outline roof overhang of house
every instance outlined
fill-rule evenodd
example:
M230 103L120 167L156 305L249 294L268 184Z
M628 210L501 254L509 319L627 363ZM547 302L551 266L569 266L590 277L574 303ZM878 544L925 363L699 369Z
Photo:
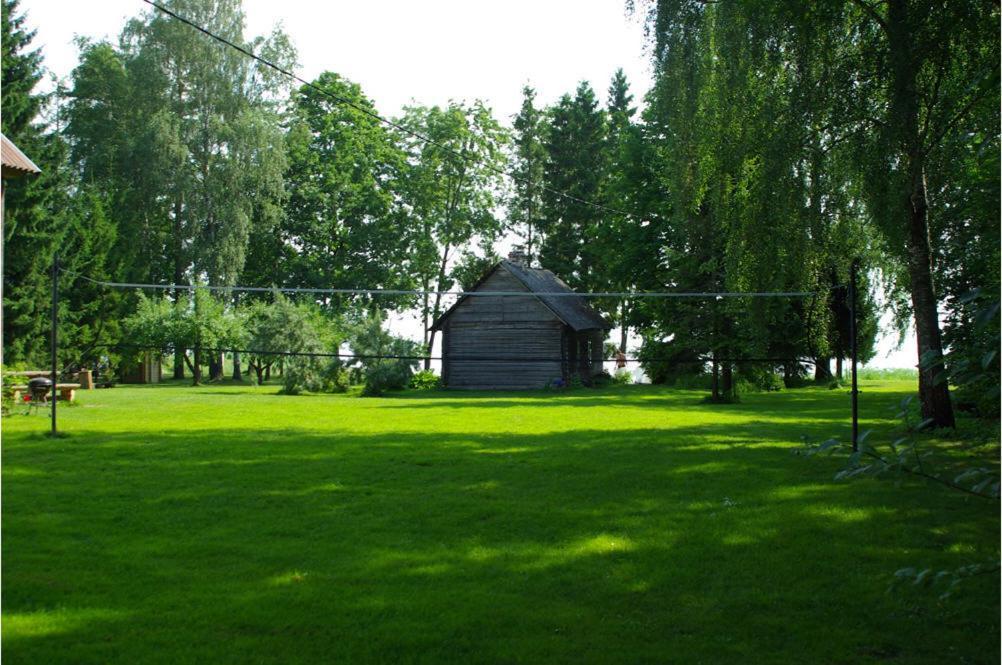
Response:
M41 173L41 170L9 139L4 135L0 133L0 170L0 177L5 179Z

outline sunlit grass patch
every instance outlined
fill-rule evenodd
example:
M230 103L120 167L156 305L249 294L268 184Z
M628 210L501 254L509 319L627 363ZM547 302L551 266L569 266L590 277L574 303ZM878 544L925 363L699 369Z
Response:
M342 395L280 396L273 387L165 386L81 392L80 407L60 414L68 439L47 439L45 417L14 416L3 422L3 656L14 662L62 663L213 662L635 663L640 662L880 662L873 645L900 663L982 662L998 642L998 583L973 585L944 605L936 594L888 594L893 571L910 566L949 568L998 556L998 506L909 479L832 480L840 461L795 454L803 441L849 435L847 392L814 388L745 396L741 403L718 408L700 403L701 393L640 386L555 393L406 393L372 400ZM884 380L862 386L863 421L877 436L891 436L895 406L915 385ZM931 444L959 452L957 438L942 437Z

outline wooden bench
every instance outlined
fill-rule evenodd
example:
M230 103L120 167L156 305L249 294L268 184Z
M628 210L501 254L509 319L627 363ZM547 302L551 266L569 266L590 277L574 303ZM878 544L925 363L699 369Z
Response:
M12 371L4 372L3 377L22 377L28 379L39 377L51 378L52 374L50 370L23 370L19 371ZM73 375L73 379L81 384L80 388L87 390L95 389L92 370L80 370Z
M76 390L81 389L81 384L77 383L57 383L56 388L59 392L59 399L66 401L74 401ZM15 403L20 403L22 394L28 390L28 385L15 385L5 387L13 392L13 399ZM52 393L50 388L49 393Z

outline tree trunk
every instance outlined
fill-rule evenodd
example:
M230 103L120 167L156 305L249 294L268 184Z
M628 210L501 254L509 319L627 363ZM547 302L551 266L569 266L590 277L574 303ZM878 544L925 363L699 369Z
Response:
M176 348L174 353L173 374L173 379L185 379L184 366L184 361L185 349L180 348Z
M820 383L830 381L832 377L830 366L830 358L826 357L820 357L815 359L815 374L814 378L815 382Z
M423 362L423 366L424 370L430 370L430 363L431 347L429 341L430 323L429 318L430 312L428 291L429 285L426 280L423 284L424 293L422 297L423 301L422 308L423 336L423 345L426 355Z
M932 277L931 250L929 238L924 173L913 182L912 195L909 200L910 231L908 241L908 268L911 285L911 297L915 322L919 363L919 394L923 419L931 419L934 427L955 427L955 421L943 364L943 349L936 296Z
M201 349L201 345L197 344L194 348L194 356L192 366L193 381L192 385L196 386L201 384L201 364L202 358Z
M783 364L783 380L785 388L792 388L796 374L795 373L795 369L793 363L788 362Z
M843 380L843 359L841 355L836 356L836 378L839 382Z
M209 355L209 370L210 380L214 381L222 379L224 374L223 368L224 364L223 356L222 352L214 351Z
M927 148L919 125L920 99L917 81L922 58L916 46L914 33L916 18L909 15L909 3L905 0L889 0L886 21L892 80L891 86L892 120L898 134L902 166L907 178L901 201L905 212L907 261L919 360L919 394L923 419L931 419L933 427L954 427L955 423L947 382L943 376L943 348L932 271L932 254L928 223L928 207L924 162Z
M243 380L241 357L239 353L233 350L232 355L232 377L233 381L238 381L242 382ZM232 304L235 311L239 310L240 300L238 294L233 294Z
M174 284L179 285L183 282L184 275L183 246L182 232L183 228L182 223L183 198L179 196L174 201L174 216L172 226L173 259L174 267L173 276ZM184 379L184 361L185 349L175 349L173 375L173 379ZM175 299L179 296L175 289Z
M721 387L723 395L726 399L733 399L735 392L735 387L733 377L733 366L729 361L723 364L721 375Z
M271 364L269 364L265 367L264 380L266 381L270 380L271 376Z
M627 314L627 306L625 300L621 302L620 309L620 340L619 349L624 355L626 352L628 335Z
M434 306L431 313L433 324L440 314L442 295L441 293L447 267L447 263L451 247L451 243L447 243L444 248L437 281L437 291L434 302ZM431 357L434 343L437 331L433 329L428 332L426 345L427 355L424 361L424 370L430 370Z
M712 380L711 397L713 401L717 401L720 399L719 384L719 366L717 360L716 353L714 353L712 363Z

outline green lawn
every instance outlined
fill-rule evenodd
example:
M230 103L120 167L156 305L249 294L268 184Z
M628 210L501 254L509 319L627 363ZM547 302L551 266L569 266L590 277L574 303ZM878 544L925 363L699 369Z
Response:
M746 396L740 405L704 406L701 393L640 386L565 394L410 393L382 400L339 396L278 396L273 388L152 386L81 392L78 406L59 410L66 439L48 439L46 416L13 416L3 420L2 523L2 656L8 663L796 663L998 663L999 576L977 578L946 603L927 590L887 591L894 570L907 566L951 567L998 557L998 504L918 482L866 479L835 483L838 460L794 455L802 436L818 440L849 433L847 392L810 389ZM915 387L911 382L865 382L861 402L867 427L892 428L892 406Z

